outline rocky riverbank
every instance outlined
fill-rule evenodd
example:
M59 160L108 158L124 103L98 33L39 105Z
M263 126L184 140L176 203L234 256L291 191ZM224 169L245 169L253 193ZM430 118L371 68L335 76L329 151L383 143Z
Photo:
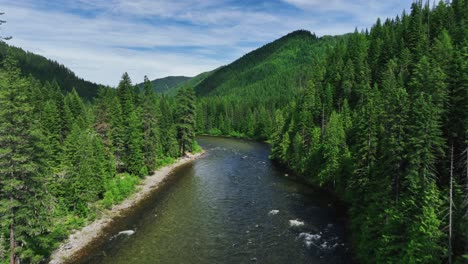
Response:
M151 175L142 180L141 184L137 187L137 191L121 203L112 207L112 209L104 211L100 218L76 232L70 235L68 239L62 243L58 249L53 252L49 260L49 264L55 264L72 263L74 258L80 254L86 247L102 237L105 231L112 223L115 218L125 215L125 212L142 202L147 196L153 193L170 174L173 169L187 163L191 162L200 157L205 153L203 152L195 154L189 154L179 159L174 163L168 166L160 168Z

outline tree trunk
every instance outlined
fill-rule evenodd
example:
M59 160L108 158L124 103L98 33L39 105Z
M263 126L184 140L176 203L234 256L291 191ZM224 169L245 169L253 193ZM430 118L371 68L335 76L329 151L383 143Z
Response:
M15 264L15 258L16 260L15 251L15 247L16 243L15 242L14 225L14 218L15 220L14 210L13 213L12 222L10 225L10 264ZM10 197L10 201L12 202L13 201L13 197Z
M452 142L451 151L450 171L450 180L449 199L449 247L448 252L449 260L449 264L452 264L452 213L453 201L452 197L453 179L453 144Z
M321 129L322 135L324 134L325 124L325 119L324 106L322 106L322 110L321 121Z
M465 166L465 178L466 176L465 183L465 191L464 204L465 208L468 208L468 145L467 148L465 150L466 161ZM464 215L465 220L468 219L468 210L465 210ZM466 243L465 244L465 248L464 246L465 252L468 252L468 243ZM465 237L465 242L466 242L466 238Z
M396 203L398 203L399 199L399 174L401 166L399 166L398 170L399 171L394 174L396 174L396 178L395 182L396 188L395 186L396 190Z

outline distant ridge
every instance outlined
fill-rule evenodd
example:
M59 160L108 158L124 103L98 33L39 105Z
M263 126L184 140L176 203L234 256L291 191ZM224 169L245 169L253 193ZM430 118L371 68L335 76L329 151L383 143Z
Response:
M27 76L30 75L42 83L56 81L62 89L62 92L69 92L74 88L80 96L88 100L92 99L96 96L100 85L83 79L75 75L75 73L65 66L57 62L36 54L29 52L27 52L20 48L12 46L0 41L0 63L3 61L7 54L11 54L17 61L23 75Z
M156 92L161 94L170 92L170 90L174 88L191 79L192 79L192 77L182 76L169 76L167 77L161 78L153 80L151 82L153 86L153 90ZM138 84L139 88L143 88L143 83Z

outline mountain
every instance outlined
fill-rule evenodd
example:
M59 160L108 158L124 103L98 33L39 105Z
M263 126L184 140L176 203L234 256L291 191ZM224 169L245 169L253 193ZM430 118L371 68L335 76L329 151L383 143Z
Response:
M263 46L245 55L228 65L220 68L214 73L198 84L195 88L198 95L206 96L213 95L242 94L246 95L254 91L258 94L263 88L268 87L266 91L269 95L272 90L276 90L278 87L283 86L290 88L296 87L301 78L313 69L316 61L321 59L326 48L332 45L338 37L333 37L327 36L319 38L310 32L305 30L297 30L277 40Z
M177 86L172 88L167 91L166 90L166 94L173 96L175 96L176 95L178 90L181 89L190 88L194 88L208 77L212 75L217 70L212 70L214 71L204 72L181 83Z
M414 0L409 14L405 12L393 19L377 20L370 30L359 31L340 37L328 37L318 38L306 31L297 31L247 54L238 60L221 68L195 86L195 90L200 97L197 107L197 128L199 133L245 137L269 141L271 148L270 158L307 182L330 190L347 204L351 247L357 263L466 263L468 239L467 197L468 111L468 52L467 1L441 1L433 6Z
M80 96L88 100L94 98L97 94L99 85L85 80L76 76L71 70L63 65L39 55L29 52L24 51L23 49L12 46L0 41L0 63L3 61L7 53L11 54L17 61L23 75L26 76L32 75L35 79L40 80L43 84L47 81L51 83L54 79L57 82L64 92L69 92L74 88Z
M167 77L161 78L153 80L151 82L153 86L154 91L158 93L167 93L174 88L191 79L192 79L192 77L180 76L169 76ZM138 84L139 88L143 88L143 83Z
M336 37L326 36L319 38L310 32L303 30L298 30L253 51L245 55L228 65L219 68L194 87L196 94L200 97L197 118L197 128L200 133L217 134L228 134L267 139L268 130L264 128L270 125L275 110L285 106L302 90L308 80L321 73L321 63L327 50L333 47L340 39L344 39L348 35Z

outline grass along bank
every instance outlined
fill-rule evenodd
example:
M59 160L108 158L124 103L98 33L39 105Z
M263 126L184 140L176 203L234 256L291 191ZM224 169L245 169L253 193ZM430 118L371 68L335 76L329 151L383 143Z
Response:
M140 203L149 195L154 192L169 175L173 169L201 157L205 152L200 148L196 148L194 154L189 153L185 156L178 159L172 159L172 164L161 167L151 175L141 179L137 177L129 175L121 175L121 183L116 183L116 186L125 185L125 191L127 195L125 198L120 198L114 201L120 201L120 203L110 207L105 197L96 203L96 217L94 219L88 219L80 222L82 228L76 229L52 254L49 261L50 264L68 263L72 263L75 258L91 244L100 238L104 238L105 229L110 226L115 218L125 215L126 211ZM167 163L171 162L169 159Z

